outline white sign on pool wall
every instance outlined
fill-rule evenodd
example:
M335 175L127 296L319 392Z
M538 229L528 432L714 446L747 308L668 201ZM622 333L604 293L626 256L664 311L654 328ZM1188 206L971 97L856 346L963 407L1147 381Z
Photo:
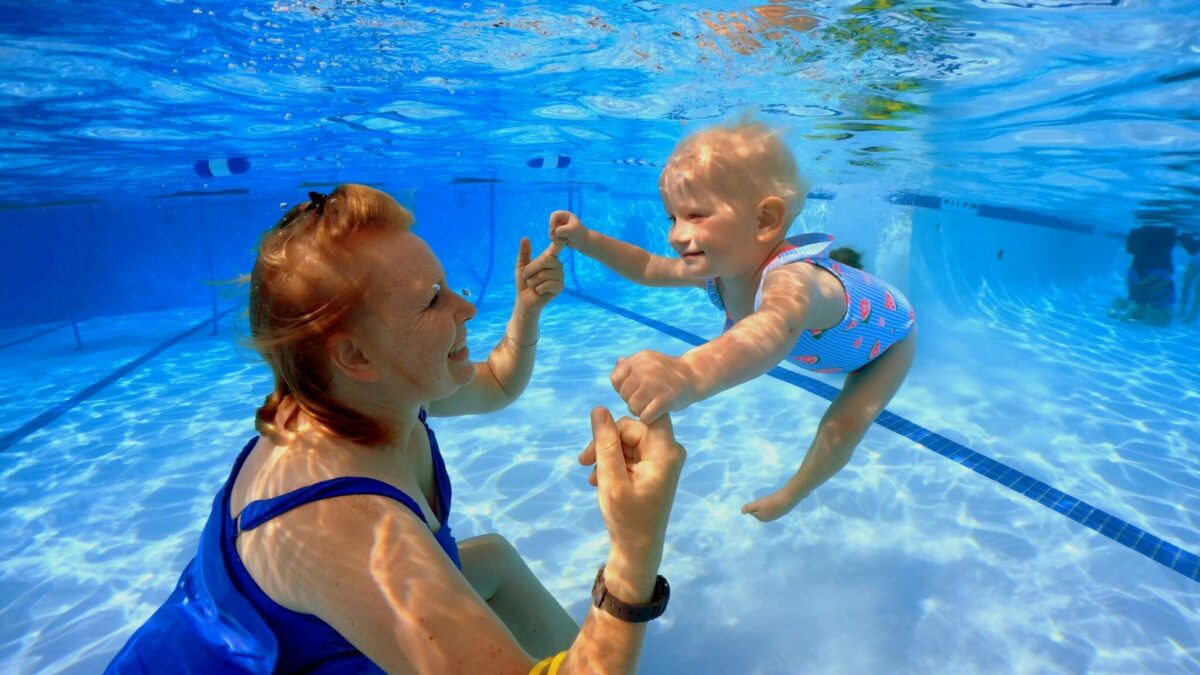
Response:
M548 170L567 169L571 164L573 158L563 155L545 155L531 158L526 161L526 165L530 168L535 169L544 169Z
M239 175L247 173L250 168L250 161L243 157L220 157L196 161L193 167L195 174L205 178L220 177L226 177L232 175Z

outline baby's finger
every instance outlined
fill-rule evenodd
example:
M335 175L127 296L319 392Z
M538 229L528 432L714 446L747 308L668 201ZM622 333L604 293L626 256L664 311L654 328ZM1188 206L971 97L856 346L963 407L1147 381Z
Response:
M637 417L641 417L647 405L653 401L653 393L646 387L639 387L628 396L621 396L626 402L631 414Z
M624 401L629 402L642 387L639 378L630 376L624 380L617 392Z
M621 387L628 378L631 373L631 369L623 359L618 359L618 363L614 368L610 375L610 381L616 391L620 392Z
M640 421L644 424L648 425L652 423L666 412L667 406L662 396L655 398L644 407L639 417Z
M569 221L570 213L564 210L556 210L550 214L549 222L552 227L564 224Z

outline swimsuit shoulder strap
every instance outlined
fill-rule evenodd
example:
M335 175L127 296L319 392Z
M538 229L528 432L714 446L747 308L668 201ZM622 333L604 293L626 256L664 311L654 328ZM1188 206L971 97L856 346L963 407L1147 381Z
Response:
M716 278L707 278L705 281L705 289L709 299L720 311L725 312L726 310L718 288L716 284Z
M380 480L364 477L339 477L303 487L282 495L253 502L245 506L239 516L240 531L251 530L276 517L305 504L340 496L353 495L373 495L391 498L401 503L415 513L428 527L428 522L418 504L408 494L393 486ZM426 423L427 414L423 407L419 412L419 418L430 437L436 468L443 477L446 473L441 457L431 431ZM253 445L253 439L239 458L234 473L235 477ZM439 480L439 501L447 502L448 485L442 486L443 480Z
M782 250L773 257L764 266L756 295L754 307L758 308L761 302L763 286L768 273L777 268L798 261L825 258L834 240L833 235L822 233L804 233L785 239L786 243Z
M251 530L274 518L300 506L317 501L345 495L376 495L391 498L405 505L424 522L428 524L420 508L414 500L401 490L380 480L363 477L339 477L303 487L276 497L256 501L245 506L239 517L241 531Z

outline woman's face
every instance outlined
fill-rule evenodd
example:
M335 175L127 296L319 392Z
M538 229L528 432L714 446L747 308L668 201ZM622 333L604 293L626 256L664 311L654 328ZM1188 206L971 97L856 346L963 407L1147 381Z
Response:
M426 242L410 231L396 230L376 235L363 245L363 263L369 265L370 275L363 308L352 329L361 336L363 353L372 362L384 385L402 399L426 402L446 397L473 379L475 372L466 344L466 322L475 316L475 307L448 287L441 264Z

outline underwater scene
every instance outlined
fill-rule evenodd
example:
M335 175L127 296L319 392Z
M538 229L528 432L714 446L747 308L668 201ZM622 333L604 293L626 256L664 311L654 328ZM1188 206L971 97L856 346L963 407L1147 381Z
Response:
M109 4L0 2L0 461L0 672L27 673L187 672L179 662L146 660L141 671L120 667L122 650L165 602L208 539L205 526L236 466L259 470L240 450L265 431L255 412L281 388L286 367L264 361L267 242L306 235L348 202L347 182L390 196L411 216L411 257L365 246L396 283L425 273L456 318L444 334L448 367L426 377L422 353L441 323L386 318L394 352L330 355L312 400L359 389L382 410L402 407L411 391L468 391L492 367L506 404L486 408L421 405L431 431L419 474L439 481L396 479L423 521L444 516L464 554L460 574L444 559L431 568L487 601L454 610L457 595L431 591L460 637L504 635L522 669L459 667L430 633L436 660L400 639L407 666L371 665L396 672L520 672L572 643L540 653L476 581L468 539L497 532L574 623L610 621L590 595L599 567L619 544L609 507L579 458L593 440L589 411L648 418L656 407L624 385L675 392L661 404L685 453L654 570L670 581L670 601L626 669L646 673L1200 673L1200 4L1186 0L904 0L516 2L369 0L131 0ZM298 591L304 576L248 559L245 568L279 610L335 626ZM713 198L734 183L745 194L779 171L748 145L686 144L746 128L766 131L764 156L797 173L746 202ZM792 281L807 289L788 339L751 338ZM600 672L574 650L608 643L584 628L560 672ZM528 327L516 318L540 294L521 274L542 264L551 280ZM382 648L359 626L338 632L358 657ZM343 278L376 279L326 246L309 259L341 260ZM354 356L386 361L387 388L359 372ZM320 670L293 664L282 641L265 671ZM456 378L463 340L477 369L470 385ZM785 493L792 498L777 515L746 508ZM504 359L533 367L512 393ZM851 263L829 259L826 245L858 254ZM338 602L358 604L348 581Z

